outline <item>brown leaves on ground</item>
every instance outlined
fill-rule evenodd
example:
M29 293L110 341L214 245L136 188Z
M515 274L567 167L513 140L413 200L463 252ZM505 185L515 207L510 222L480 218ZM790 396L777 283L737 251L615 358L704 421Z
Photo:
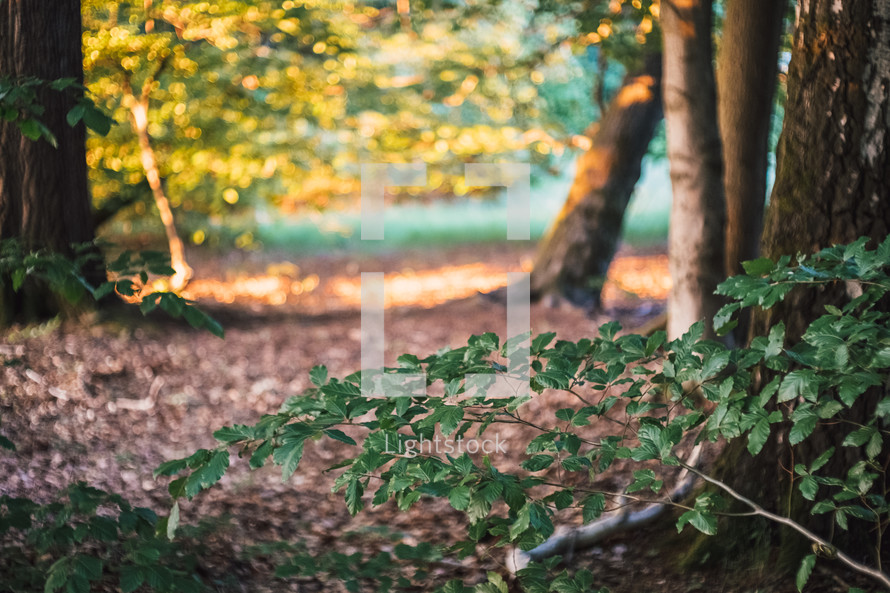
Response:
M215 445L213 429L234 423L252 423L309 386L308 369L323 362L333 377L356 371L360 361L360 315L356 293L361 271L385 271L392 298L386 321L387 357L408 351L422 356L446 345L461 346L474 333L505 331L505 307L473 295L480 290L499 288L507 279L497 273L522 269L532 254L528 245L506 248L501 245L364 257L313 257L290 263L269 254L192 261L199 272L188 294L226 326L225 341L154 314L146 321L134 312L89 324L55 324L12 330L0 346L0 430L19 447L16 453L0 451L0 493L47 500L55 491L76 480L123 494L134 503L149 506L164 514L170 503L165 480L152 480L151 472L160 462ZM303 541L309 553L392 550L395 543L456 542L467 521L444 500L423 500L405 514L389 504L349 517L341 496L330 493L334 476L322 470L349 455L348 445L326 440L309 443L298 472L283 485L277 467L250 472L244 460L235 461L220 487L201 494L181 509L184 524L206 518L216 527L202 532L202 566L208 576L244 591L338 591L343 585L317 579L275 580L271 575L276 552L255 546L275 540ZM664 255L621 254L605 289L605 312L594 319L577 310L532 306L532 333L556 331L563 340L595 335L599 322L619 315L626 326L635 326L663 310L667 270ZM659 559L660 549L647 534L627 534L575 555L577 566L591 566L599 584L618 592L642 590L687 591L706 590L704 575L677 575ZM463 561L447 558L431 565L425 588L456 578L478 583L490 569L505 574L502 549L489 549L493 542L481 543L475 555ZM531 401L525 416L553 426L555 409L576 403L563 393ZM517 465L530 435L510 426L500 436L513 446L498 464ZM621 488L630 480L618 473L610 486Z

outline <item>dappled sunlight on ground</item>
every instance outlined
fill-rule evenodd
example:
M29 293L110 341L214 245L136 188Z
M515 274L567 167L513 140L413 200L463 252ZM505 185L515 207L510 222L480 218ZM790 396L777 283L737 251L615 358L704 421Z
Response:
M611 264L603 291L603 302L607 305L630 298L658 300L666 300L671 286L671 280L668 267L668 257L664 254L637 256L630 255L617 257Z
M322 297L331 308L359 308L361 301L361 273L332 273L327 276L315 274L302 275L297 266L269 266L262 275L242 273L233 277L197 279L190 283L182 296L195 300L207 299L226 304L244 300L268 305L299 304L309 296ZM424 269L405 267L384 277L386 307L432 307L451 301L499 289L507 285L507 269L493 263L477 262L458 265L441 265ZM620 255L612 263L603 292L603 303L608 308L631 300L665 300L671 285L666 254L650 255ZM527 272L531 270L531 258L522 258L521 269Z
M446 266L430 270L416 271L409 269L384 277L385 303L386 308L401 306L418 306L428 308L453 300L472 296L480 292L489 292L507 285L507 273L502 269L493 265L481 263L456 266ZM337 276L330 281L331 293L345 304L357 307L361 305L361 278L353 276Z
M281 305L286 303L290 295L299 295L313 291L319 286L319 277L313 274L301 279L294 279L286 275L272 275L240 276L230 280L208 279L192 281L182 295L186 298L194 300L205 299L211 299L221 303L234 303L237 298L245 298L272 305Z

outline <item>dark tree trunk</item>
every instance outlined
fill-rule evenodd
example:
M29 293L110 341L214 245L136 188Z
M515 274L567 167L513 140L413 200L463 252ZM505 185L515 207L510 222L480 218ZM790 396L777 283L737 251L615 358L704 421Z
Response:
M0 121L0 238L19 237L26 248L46 248L68 253L71 244L93 240L93 228L87 183L85 149L85 129L82 124L72 127L66 123L66 114L74 104L73 93L42 90L37 98L46 111L39 117L58 140L58 149L43 140L32 141L24 137L15 125ZM0 76L37 77L48 81L70 77L83 83L80 0L7 0L0 3ZM58 305L52 297L35 293L33 285L27 298L7 292L0 294L0 323L52 314Z
M669 238L670 269L673 283L669 299L668 335L672 339L681 335L695 322L705 319L708 333L713 334L710 321L722 303L713 293L724 276L724 235L725 213L721 145L717 122L716 92L712 59L712 3L708 0L687 0L683 2L665 2L660 6L664 45L664 105L673 199L671 211Z
M539 248L531 277L532 298L539 298L546 294L558 294L574 304L592 309L599 305L601 288L617 245L625 210L641 173L641 165L656 127L662 116L660 56L650 56L641 72L629 74L599 123L592 140L592 147L579 157L574 181L562 210Z
M726 8L717 73L718 85L718 112L724 159L724 185L726 197L726 276L742 273L741 261L756 259L759 255L765 204L771 118L777 78L778 51L782 33L783 18L787 8L787 0L728 0ZM746 338L749 325L746 315L734 332L741 342Z
M890 231L890 49L890 0L811 0L802 5L788 77L788 96L784 126L777 153L777 178L765 224L762 251L773 259L783 254L811 253L833 244L850 242L863 235L881 241ZM725 452L717 469L718 476L745 494L755 494L782 514L789 512L822 536L830 534L830 516L801 516L796 501L799 494L789 486L786 468L811 461L818 452L834 444L838 450L826 472L837 476L857 459L849 459L850 448L841 447L845 424L819 425L813 435L792 449L781 435L754 459L744 452L744 443L735 443ZM775 308L754 316L752 333L761 335L780 320L786 324L787 344L795 344L811 321L825 313L825 304L841 304L850 299L842 286L817 290L796 290ZM873 535L859 530L851 518L849 533L835 532L834 541L842 548L873 562ZM885 390L865 395L844 417L853 421L870 416ZM782 550L792 557L801 552L787 532L782 534Z

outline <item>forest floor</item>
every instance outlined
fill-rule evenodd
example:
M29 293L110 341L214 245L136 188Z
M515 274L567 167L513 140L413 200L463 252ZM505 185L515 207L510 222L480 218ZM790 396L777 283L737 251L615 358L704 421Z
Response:
M345 376L360 367L360 271L386 271L387 303L386 338L387 358L407 351L422 356L446 346L464 346L470 334L505 331L505 306L477 294L505 285L507 272L529 269L533 246L493 244L377 255L300 257L282 253L233 253L222 256L193 254L191 262L198 272L186 293L226 327L224 341L154 313L144 319L136 312L13 330L0 341L0 409L2 433L17 444L17 453L0 450L0 493L44 500L71 482L82 480L165 514L170 503L165 479L153 480L151 472L159 463L215 444L211 432L224 425L255 422L264 413L275 413L283 401L309 387L308 369L323 362L332 376ZM350 453L328 441L310 442L296 475L282 485L278 467L251 472L237 459L220 485L182 505L182 523L201 526L191 533L205 579L222 591L339 591L345 588L334 576L277 580L272 573L283 552L263 543L285 540L312 554L392 551L397 543L453 543L467 521L443 499L425 499L403 514L391 502L349 517L341 494L330 493L336 472L322 473ZM573 555L570 566L591 568L597 584L617 593L658 590L664 593L792 591L790 580L724 566L678 571L668 524L619 535ZM595 334L599 324L614 318L631 330L663 313L669 282L666 256L660 252L636 253L622 250L610 270L602 311L593 314L552 303L532 304L532 333L555 331L561 339L575 340ZM484 581L487 570L506 574L503 549L482 544L475 555L461 561L447 557L430 565L428 575L415 575L419 590L429 590L455 577L469 584ZM522 432L501 431L509 452L493 463L515 466L523 455ZM844 591L842 576L816 571L808 591ZM561 403L558 396L530 401L531 413L550 422ZM605 481L618 489L630 482L620 465ZM557 519L570 523L579 519L568 512Z

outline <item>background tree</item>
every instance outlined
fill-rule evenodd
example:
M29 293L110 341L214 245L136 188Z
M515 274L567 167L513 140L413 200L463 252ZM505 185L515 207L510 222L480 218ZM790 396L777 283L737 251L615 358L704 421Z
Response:
M573 304L591 309L598 307L603 282L619 242L624 214L641 173L642 162L662 116L660 56L653 14L658 8L650 3L592 2L578 18L580 27L587 31L580 40L597 44L599 74L593 97L600 110L600 119L590 126L591 145L577 160L574 180L564 205L539 246L531 276L532 298L553 294L565 298ZM603 90L609 63L622 64L628 71L607 108Z
M723 279L725 207L721 146L717 120L712 41L713 7L709 0L692 0L688 2L665 2L660 5L664 47L664 96L667 143L673 198L670 220L669 245L672 286L669 298L668 336L673 339L683 334L696 321L713 318L720 305L719 299L713 294L718 283Z
M37 91L36 102L41 106L40 121L55 139L57 146L53 146L46 136L35 141L25 137L17 125L0 118L0 238L19 238L27 249L45 248L69 254L71 244L90 241L93 237L92 216L88 191L85 154L85 128L82 123L71 127L65 120L77 103L76 93L59 91L44 85ZM34 77L44 82L68 78L79 84L83 79L80 4L79 0L65 0L49 3L32 0L0 2L0 74L13 80ZM38 286L29 283L17 296L12 291L10 282L5 282L0 295L0 324L50 315L57 313L61 303Z
M718 114L724 161L724 184L726 203L725 275L732 276L742 272L741 262L756 259L759 254L766 198L772 116L778 77L778 55L787 1L761 0L731 0L726 3L717 68ZM747 338L748 317L746 312L740 319L735 334L742 343Z
M554 293L565 297L573 304L589 308L598 308L602 286L619 241L624 214L641 173L642 162L662 115L661 92L661 56L657 54L646 59L646 66L641 71L628 74L601 120L595 125L590 148L577 159L575 178L563 208L539 246L531 277L532 298L538 298L547 293Z

